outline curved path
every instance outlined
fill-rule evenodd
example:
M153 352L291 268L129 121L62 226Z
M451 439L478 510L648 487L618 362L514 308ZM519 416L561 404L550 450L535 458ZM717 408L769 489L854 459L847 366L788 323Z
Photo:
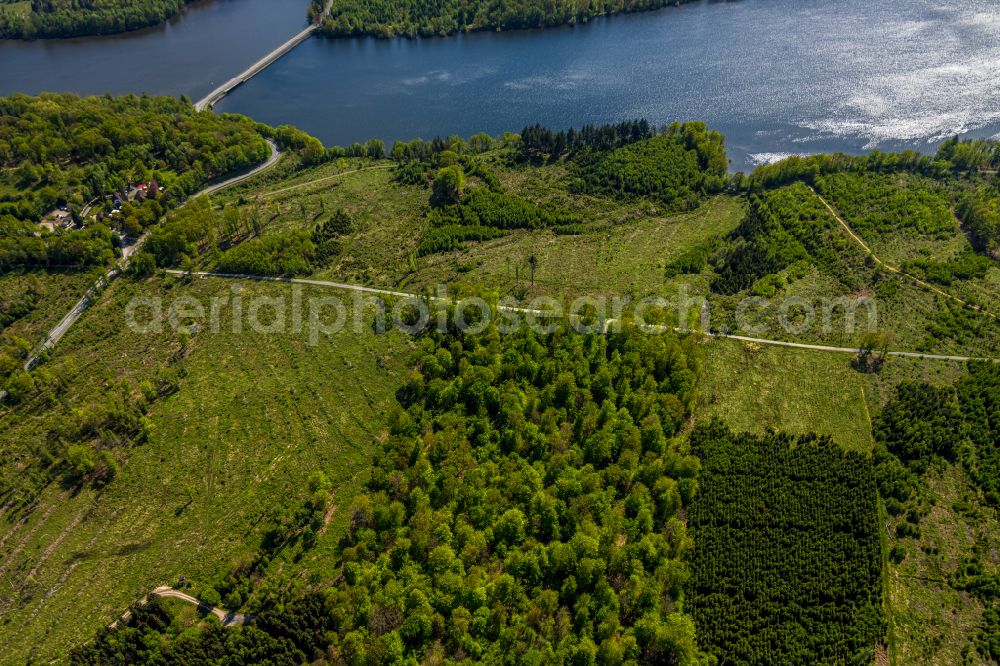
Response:
M211 606L186 593L174 589L168 586L162 586L152 590L151 595L161 598L175 598L197 606L203 611L210 612L220 619L223 626L236 626L245 624L251 618L249 616Z
M975 310L996 320L997 316L977 305L968 302L904 271L900 268L890 265L877 256L865 242L847 223L823 196L817 193L810 185L810 189L813 193L855 242L880 266L912 281L918 285L946 298L953 300L964 306Z
M280 158L281 154L276 143L270 139L265 139L270 149L270 155L265 162L242 174L233 177L216 184L205 187L188 199L205 195L209 195L227 187L240 183L270 168L276 164Z
M161 598L174 598L196 606L205 613L211 613L218 617L223 627L240 626L253 619L252 616L241 614L212 606L192 596L168 586L160 586L151 591L149 595L139 600L139 605L147 605L150 596ZM114 629L121 623L128 621L132 614L130 610L124 613L109 625L109 628Z
M148 232L131 245L123 247L122 257L119 262L97 281L35 348L26 359L24 369L29 372L36 366L42 354L55 346L70 328L88 308L97 294L102 290L127 267L129 259L143 244L148 234ZM185 203L195 197L209 194L244 181L274 166L280 160L281 154L276 144L271 139L266 139L272 153L266 161L247 172L233 177L221 182L204 188L189 198ZM0 402L6 397L6 392L0 390Z
M188 272L177 270L165 270L169 274L181 276L224 278L311 285L407 299L424 299L423 295L338 282L301 278L295 278L207 272ZM861 351L857 348L832 346L750 337L716 332L690 331L699 333L707 337L736 340L759 344L829 352L857 354ZM931 354L919 352L899 351L890 351L886 354L890 356L935 360L965 362L974 360L1000 362L995 358ZM498 306L501 311L524 314L543 315L548 313L538 310L514 306ZM679 331L680 329L651 325L648 329L654 331L672 330ZM451 300L430 296L431 301ZM605 321L605 326L614 322L614 318Z
M364 171L390 169L396 167L396 163L380 164L359 168L330 175L284 187L279 189L261 193L259 196L264 197L269 197L295 190L300 188L335 179L347 175Z

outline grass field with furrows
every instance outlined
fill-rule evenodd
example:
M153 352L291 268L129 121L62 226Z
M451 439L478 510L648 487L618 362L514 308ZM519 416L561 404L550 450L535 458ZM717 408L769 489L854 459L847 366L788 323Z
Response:
M361 172L353 162L345 171L333 164L317 167L283 181L228 194L219 201L257 208L268 221L266 234L311 227L315 221L340 208L352 215L355 227L344 240L340 255L316 276L374 285L416 288L440 284L465 283L525 294L572 298L582 295L631 294L640 297L671 292L664 279L665 264L689 247L728 233L738 224L744 207L737 198L716 197L691 213L662 215L653 205L642 202L625 204L608 198L567 193L560 165L498 170L499 177L510 190L536 203L585 214L594 229L584 234L559 236L548 230L520 231L455 252L414 258L418 241L426 227L429 189L395 182L393 172L376 163L363 163ZM537 256L538 264L532 285L528 257Z
M283 565L306 571L323 561L346 523L345 506L363 481L372 446L379 437L408 346L400 334L345 333L310 346L306 335L232 334L225 323L218 334L207 330L194 334L183 364L185 374L176 393L160 399L150 408L151 431L148 442L120 453L122 471L105 489L65 490L56 479L44 488L32 511L1 514L0 568L7 583L0 595L0 662L49 659L86 640L154 586L173 583L182 575L197 583L216 581L239 559L255 552L262 536L284 509L306 494L306 478L321 469L335 485L328 525L314 547ZM4 442L19 441L25 454L44 437L47 420L60 418L111 379L143 377L171 361L178 349L173 334L136 335L122 325L124 305L131 296L192 295L203 298L230 293L230 283L206 280L183 286L170 279L141 284L120 280L74 327L48 363L50 371L68 379L64 403L38 413L6 414L0 424ZM248 283L241 295L282 295L283 286Z
M648 180L626 164L615 187L584 186L586 174L615 167L595 150L526 156L515 143L498 142L483 153L409 147L402 164L328 152L321 158L289 147L275 168L168 215L151 229L136 270L113 281L30 377L35 383L0 408L0 663L59 661L156 586L187 580L188 592L249 614L280 598L278 618L296 596L356 586L359 561L372 562L379 598L351 600L357 618L321 601L314 653L335 662L362 644L375 664L391 652L432 663L442 646L474 660L502 634L503 595L532 594L507 582L558 565L561 577L540 614L551 636L580 638L581 661L615 663L615 653L653 662L666 636L642 629L617 645L574 592L591 584L591 552L654 549L676 537L679 568L652 576L673 581L670 594L611 577L600 587L601 607L620 609L623 627L651 608L697 617L689 633L717 654L769 654L781 640L819 661L874 660L893 663L981 663L974 637L993 617L982 600L953 585L972 552L990 577L998 574L997 516L970 460L936 458L904 510L884 491L883 424L904 381L945 387L977 375L975 364L894 357L861 373L855 352L792 348L703 335L701 330L854 349L873 331L893 350L1000 357L1000 324L947 296L998 309L1000 266L958 221L957 200L986 186L978 174L842 169L757 188L723 175L702 187L693 152L689 180L635 193ZM397 331L377 335L367 314L358 326L311 342L307 330L272 333L231 325L232 305L224 305L219 329L204 322L140 333L125 324L135 299L241 300L347 295L340 287L169 275L158 269L226 270L234 272L310 278L416 293L446 285L451 294L556 298L565 305L580 297L666 297L673 307L660 321L693 325L697 332L681 338L686 358L667 353L656 361L628 344L607 357L611 369L531 364L539 345L526 343L507 357L493 329L481 340L415 339ZM476 457L490 452L506 482L511 450L545 440L554 445L539 461L584 488L595 461L615 450L614 481L630 498L610 520L624 525L588 545L590 523L562 534L575 540L573 559L540 536L524 542L532 561L514 557L492 531L479 542L459 524L409 529L396 519L413 511L464 477L448 467L439 484L418 461L453 443ZM18 379L16 349L36 344L94 282L94 272L0 275L0 342L8 388ZM775 586L803 612L794 623L748 622L740 646L725 646L727 621L705 615L709 608L761 610L741 595L732 605L711 594L760 591L731 565L738 555L755 576L774 575L762 556L788 569ZM443 582L479 575L483 584L463 600L396 595L410 559L425 558ZM637 408L624 367L647 368L642 390L684 397L657 401L670 432L646 417L608 429L615 402ZM565 516L592 509L571 501L550 512L571 485L556 486L509 515L511 524L566 526ZM784 519L759 481L747 481L726 440L784 460L775 475L744 459L752 473L788 489ZM850 583L858 554L849 533L853 515L863 516L865 585L845 584L834 603L809 586L826 576ZM845 451L803 450L820 468L802 485L793 441L780 434L828 436ZM167 601L173 628L145 639L165 646L184 630L195 637L205 622L189 605ZM411 400L418 388L432 405L468 410L469 430L454 430L444 416L428 422ZM821 194L886 264L906 266L945 294L878 266L822 202ZM652 517L683 498L685 514L641 544L626 534ZM560 427L576 384L594 408ZM690 567L701 580L687 607L674 602ZM802 512L828 539L791 538ZM746 481L742 518L718 501ZM482 417L496 418L517 437L484 436ZM372 459L377 447L401 437L398 460ZM711 447L697 444L717 418L729 428ZM529 377L546 388L538 399L509 389ZM644 477L634 470L655 451L665 467ZM567 350L616 341L568 336ZM371 474L378 512L358 498ZM788 499L815 486L822 491L802 503ZM739 545L724 537L739 522ZM849 483L826 478L836 468ZM715 581L716 563L731 570ZM581 442L582 457L564 457Z
M27 293L37 293L37 298L31 303L29 311L0 328L0 344L10 341L15 336L26 340L33 345L40 341L86 291L102 271L40 272L12 273L0 276L0 321L10 307L23 301Z
M218 202L252 210L266 221L264 234L311 228L338 209L344 209L354 221L351 231L340 239L339 252L314 273L317 277L414 291L439 285L472 285L523 298L545 295L569 301L579 296L651 296L707 298L713 326L737 333L736 313L744 299L764 293L771 303L767 308L749 307L745 320L754 329L741 332L762 337L845 346L856 345L870 326L889 333L892 348L941 353L987 354L1000 347L1000 330L995 321L910 280L875 266L830 216L830 237L842 245L841 256L849 276L832 274L826 265L792 266L776 275L777 288L762 292L755 288L725 296L710 289L715 272L711 263L692 274L666 275L669 264L697 247L716 257L735 241L729 237L742 221L747 206L742 198L724 195L711 198L689 213L665 214L649 200L620 201L611 197L570 193L570 167L561 162L539 166L509 162L502 151L480 156L504 190L546 210L561 211L584 221L579 233L565 234L552 229L514 230L492 240L465 243L461 249L418 256L417 247L428 226L431 188L398 182L388 163L357 160L268 175L223 195ZM923 178L887 180L888 192L900 188L899 215L929 216L937 231L932 235L889 226L872 211L855 204L840 190L829 188L833 205L842 204L856 217L845 217L885 261L895 266L905 261L949 261L972 250L942 192L930 189ZM992 266L982 275L938 286L946 292L988 308L1000 298L1000 267ZM794 303L802 298L814 307L812 317L803 317ZM849 180L851 196L876 196ZM791 326L781 324L782 303L792 303L786 314ZM844 311L855 307L854 326L849 325ZM871 312L862 304L865 298L875 302Z
M619 223L605 223L581 235L560 235L546 230L517 233L477 245L469 250L420 258L413 282L427 284L462 282L485 285L506 294L521 289L526 297L544 295L569 300L584 295L622 295L637 299L652 295L676 298L680 285L698 285L697 276L682 276L693 279L667 281L663 275L668 262L690 247L727 233L738 224L742 211L742 204L734 198L718 197L707 202L693 212L665 216L639 217ZM530 256L537 257L534 285L530 284ZM696 286L689 290L696 294Z
M730 340L713 340L706 343L705 364L701 385L699 412L702 418L719 417L735 430L761 433L771 429L797 434L812 432L831 436L837 444L847 449L864 452L870 451L872 445L866 397L867 386L863 375L850 368L851 355L772 347Z

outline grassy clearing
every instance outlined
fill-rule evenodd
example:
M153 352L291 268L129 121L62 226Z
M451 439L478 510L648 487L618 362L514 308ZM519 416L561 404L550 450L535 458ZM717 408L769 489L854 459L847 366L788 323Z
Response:
M466 250L424 257L419 260L419 269L410 282L422 284L468 282L499 289L501 293L523 293L527 296L542 295L571 299L583 295L628 295L636 299L652 294L674 296L664 276L665 265L685 250L731 230L739 223L743 210L742 202L728 197L716 197L692 212L664 217L641 217L618 224L608 224L586 234L575 236L557 235L550 231L521 232L473 246ZM532 287L528 259L532 255L537 258L537 269Z
M978 559L987 575L997 575L1000 570L1000 530L996 510L985 503L981 493L961 464L937 458L920 481L918 505L921 511L918 537L899 537L895 528L908 520L904 514L893 517L883 511L886 552L901 546L906 557L901 561L887 560L886 598L890 623L888 653L892 663L900 666L913 663L950 664L994 663L977 653L973 639L982 622L984 604L976 597L955 587L951 582L963 559L978 550L983 554ZM897 384L904 381L917 381L940 387L954 385L966 371L964 363L924 363L911 359L891 359L879 374L867 376L872 390L868 393L873 415L895 396Z
M913 174L898 174L880 178L886 183L891 182L896 196L892 202L876 197L865 204L835 196L839 193L827 193L831 202L854 232L860 235L881 260L894 267L903 267L906 261L949 262L966 253L974 253L969 237L954 214L952 201L947 186L926 177ZM950 284L935 285L946 292L964 300L977 303L993 312L1000 297L1000 267L993 265L983 278L956 279ZM862 201L874 191L880 177L870 176L873 182L866 185L858 180L854 194ZM927 233L918 233L917 229L910 227L917 219L928 226Z
M760 433L772 428L796 434L811 432L832 436L835 442L849 450L871 451L872 443L865 393L867 388L864 376L851 369L851 355L755 345L738 341L717 339L706 342L706 360L702 379L699 412L702 418L719 417L735 430Z
M429 189L396 183L392 171L367 162L366 170L342 172L336 165L329 164L294 174L291 178L228 194L222 201L258 207L270 233L310 227L340 207L353 217L356 229L344 240L341 255L315 276L384 287L471 283L511 293L573 298L583 294L631 294L641 296L666 291L663 270L667 263L687 248L734 229L742 216L743 202L731 197L716 197L691 213L663 216L647 202L625 204L603 197L571 195L563 189L562 166L497 170L498 176L511 191L543 206L580 212L594 223L595 231L579 236L559 236L548 230L515 232L491 242L469 243L465 250L416 258L415 251L426 226ZM539 259L534 284L530 283L529 255Z
M0 13L5 13L12 18L19 17L30 17L32 4L29 0L24 0L17 2L10 2L0 3Z
M873 242L872 249L882 260L895 267L901 267L906 260L929 260L939 262L949 262L964 253L974 252L972 246L967 236L956 228L955 233L943 239L914 238L902 233L880 234ZM950 284L938 284L934 285L947 293L966 301L977 303L994 314L1000 314L997 304L1000 303L1000 266L993 265L982 278L975 277L955 280ZM919 290L924 294L930 296L928 289L916 286L907 278L894 278L906 282L908 287Z
M766 346L725 339L710 339L705 342L705 364L701 384L698 414L702 418L719 417L735 430L763 432L771 428L797 434L813 432L832 436L838 444L853 450L870 451L872 446L870 421L895 394L895 388L901 381L918 381L940 386L953 384L965 371L965 364L896 357L890 358L878 374L862 374L852 367L853 356L849 354Z
M906 261L918 259L930 259L941 261L949 259L963 251L971 248L968 239L957 230L958 221L956 220L956 233L940 239L917 236L903 233L883 233L875 235L870 234L865 238L874 253L890 265L898 267Z
M492 160L491 166L504 188L513 194L532 201L543 207L571 212L587 219L610 224L622 223L633 219L656 216L662 214L654 202L646 200L622 201L608 196L574 193L570 193L567 188L570 178L569 168L565 162L537 166L524 164L510 165L498 160Z
M382 163L351 163L346 172L332 163L292 174L290 178L262 185L249 185L218 200L244 207L258 207L264 220L269 220L266 232L271 233L296 229L308 229L338 209L344 209L354 219L355 229L344 241L342 252L321 275L376 286L391 286L399 284L410 270L409 257L414 254L426 224L423 215L428 206L428 191L421 188L396 183L391 170L382 168Z
M355 160L297 171L284 168L226 194L222 200L244 207L256 206L270 233L311 227L343 207L355 220L355 229L343 240L341 253L315 275L322 278L413 290L428 286L469 284L520 297L543 295L569 300L582 295L597 296L626 295L637 299L652 294L677 297L684 288L690 296L706 296L712 306L712 324L733 331L737 307L750 292L727 296L710 293L711 266L702 274L664 278L664 267L682 253L732 231L743 218L744 200L720 195L687 214L665 215L648 200L621 201L608 197L572 194L566 189L569 177L565 163L540 166L510 164L500 152L481 157L507 191L545 208L578 215L587 221L587 233L563 237L550 230L515 231L489 242L467 242L465 249L416 257L418 243L426 230L430 191L423 187L398 183L385 164ZM758 336L850 346L858 343L868 326L868 311L859 307L853 330L844 322L844 304L863 298L875 299L876 327L893 333L893 348L941 353L1000 354L1000 328L973 312L957 320L940 297L894 274L880 275L859 250L846 259L860 287L848 290L837 278L814 267L784 278L766 312L750 311L750 323L763 325ZM877 252L885 248L890 262L917 257L946 258L969 246L955 220L955 234L936 240L900 230L879 233ZM961 297L988 304L1000 298L1000 267L979 280L963 280L948 289ZM814 320L798 330L790 330L779 321L779 304L786 299L804 298L816 307ZM794 307L789 318L799 324ZM532 280L531 256L537 261ZM824 326L829 309L831 326Z
M991 313L1000 316L1000 265L990 268L982 279L963 280L952 285L949 292L965 300L980 304Z
M869 409L872 415L880 412L885 404L896 397L896 386L900 383L906 381L926 383L938 387L952 385L966 373L965 363L937 361L931 362L912 358L890 357L878 373L864 375L866 382L866 395L868 399Z
M148 443L121 453L122 468L116 480L102 491L87 488L75 494L51 483L31 514L0 515L0 564L6 580L0 595L0 663L58 657L119 615L131 602L152 588L184 576L197 583L218 581L236 560L256 551L262 535L283 511L301 502L309 473L322 469L335 484L329 526L312 550L273 564L303 572L325 562L346 521L344 509L364 479L372 444L380 434L402 374L408 344L399 334L343 333L310 347L305 335L232 334L225 321L219 334L204 329L193 337L179 392L155 402L150 412L153 429ZM118 282L70 332L48 365L51 372L72 378L65 396L65 409L84 399L109 378L142 377L177 354L174 334L131 335L122 324L124 302L133 295L192 295L203 298L230 293L230 282L206 280L184 287L167 280L146 283ZM46 435L46 423L64 408L57 406L44 413L8 414L0 424L4 442L23 438L22 451ZM240 295L282 295L288 288L271 284L247 284Z

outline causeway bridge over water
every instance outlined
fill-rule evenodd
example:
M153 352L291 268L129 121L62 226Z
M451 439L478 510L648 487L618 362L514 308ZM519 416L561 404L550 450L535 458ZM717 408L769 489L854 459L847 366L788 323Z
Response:
M327 0L323 10L310 25L252 64L247 69L228 80L216 88L203 98L195 103L196 110L200 111L212 108L234 89L246 82L288 53L311 36L318 28L331 9L333 0Z

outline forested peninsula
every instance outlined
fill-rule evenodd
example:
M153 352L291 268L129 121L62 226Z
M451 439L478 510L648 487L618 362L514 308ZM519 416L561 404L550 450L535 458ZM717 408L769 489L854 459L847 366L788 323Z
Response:
M424 3L413 0L345 0L335 3L320 27L320 34L329 37L361 36L392 37L443 36L464 32L487 30L516 30L576 24L598 16L652 10L684 3L691 0L601 0L567 3L550 0L504 0L500 2L461 2L450 0L434 3ZM157 25L179 13L190 0L29 0L0 0L0 39L62 38L116 34ZM323 11L324 0L314 0L308 7L309 21L317 20Z
M5 0L0 2L0 39L62 38L116 34L157 25L180 12L189 0L39 0L12 2Z
M556 0L501 0L497 2L461 2L457 0L445 0L435 3L427 3L414 0L345 0L335 3L322 25L319 33L329 37L369 35L384 38L399 36L444 36L457 33L490 30L498 31L539 28L580 23L598 16L654 10L669 6L676 6L691 0L593 0L589 2L560 2ZM313 0L309 16L317 16L322 8L323 0Z

